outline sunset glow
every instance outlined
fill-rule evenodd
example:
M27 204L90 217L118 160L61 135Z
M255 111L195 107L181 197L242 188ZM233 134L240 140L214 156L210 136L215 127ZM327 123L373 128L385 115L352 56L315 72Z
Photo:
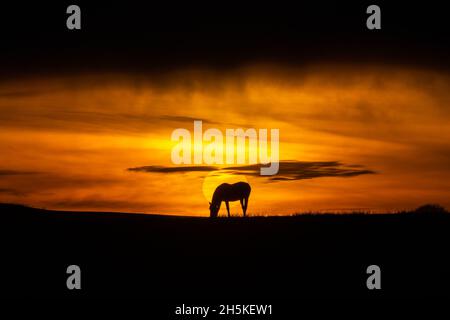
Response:
M185 70L160 76L139 76L131 74L90 74L4 81L0 82L0 202L12 202L53 209L138 212L205 216L209 214L207 197L211 197L214 182L224 178L247 181L252 185L249 214L288 214L311 211L340 211L359 210L375 212L411 209L425 203L438 203L450 209L450 202L447 191L450 187L450 142L443 138L450 135L450 80L448 76L434 71L374 66L326 66L290 69L260 66L232 71L223 74L202 70ZM304 162L338 162L342 165L370 170L370 174L358 174L346 176L320 176L275 180L260 176L243 174L232 177L223 171L200 171L148 172L128 169L146 166L172 167L171 150L175 144L171 139L171 132L178 127L193 130L193 120L202 120L204 129L275 128L280 130L280 160ZM237 203L232 212L239 210Z

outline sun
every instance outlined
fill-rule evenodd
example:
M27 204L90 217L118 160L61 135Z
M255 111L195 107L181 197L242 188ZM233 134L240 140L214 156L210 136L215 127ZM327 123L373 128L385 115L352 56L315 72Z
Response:
M213 171L208 174L204 179L202 188L203 194L207 201L211 201L214 192L217 187L218 186L223 183L227 183L231 184L239 182L248 182L245 175L240 175L224 173L218 173L217 171Z

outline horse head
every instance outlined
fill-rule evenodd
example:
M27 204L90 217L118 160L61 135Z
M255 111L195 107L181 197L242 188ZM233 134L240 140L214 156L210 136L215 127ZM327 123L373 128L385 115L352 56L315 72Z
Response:
M210 207L209 206L210 212L210 217L214 218L217 217L219 210L220 207L219 204L214 204L210 202L209 201Z

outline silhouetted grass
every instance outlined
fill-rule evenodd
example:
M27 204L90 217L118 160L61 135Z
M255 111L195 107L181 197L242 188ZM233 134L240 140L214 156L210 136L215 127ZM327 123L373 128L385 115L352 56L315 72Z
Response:
M437 296L448 295L450 264L447 260L447 245L450 241L450 214L439 205L425 205L411 211L381 214L371 214L366 212L332 213L306 213L289 216L265 216L221 218L171 216L126 213L53 211L12 204L0 204L0 215L2 263L0 271L3 276L2 289L12 295L73 296L65 287L66 269L69 264L79 264L87 278L80 295L88 297L149 297L155 299L220 299L269 299L311 297L364 297L376 295L365 288L366 269L369 264L379 264L383 271L383 296Z

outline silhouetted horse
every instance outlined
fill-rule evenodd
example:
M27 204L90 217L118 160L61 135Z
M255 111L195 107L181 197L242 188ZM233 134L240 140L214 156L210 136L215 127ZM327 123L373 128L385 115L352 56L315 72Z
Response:
M212 198L212 202L210 202L210 217L217 217L222 201L225 201L228 214L228 217L230 217L229 205L229 201L235 201L240 200L241 205L243 212L244 217L246 216L246 212L248 204L248 201L251 190L250 184L243 182L237 182L239 183L232 184L224 183L218 186L215 191Z

